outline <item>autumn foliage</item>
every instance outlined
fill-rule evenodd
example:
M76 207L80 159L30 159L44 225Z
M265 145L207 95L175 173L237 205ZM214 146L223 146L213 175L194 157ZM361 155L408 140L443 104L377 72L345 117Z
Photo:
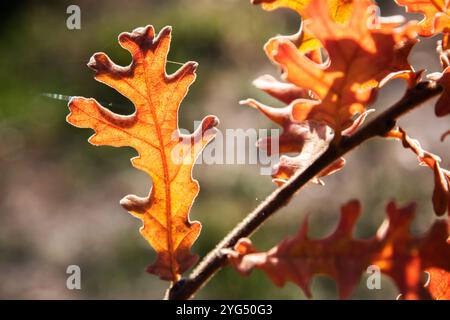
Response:
M322 274L330 276L337 281L340 298L348 298L364 272L372 265L378 266L382 272L390 276L396 283L402 296L407 299L429 298L420 277L421 273L430 269L442 271L450 269L450 246L446 243L448 235L448 229L446 221L437 221L432 227L427 234L421 237L415 237L410 234L409 229L416 210L413 204L399 209L394 202L390 202L386 209L388 218L372 239L366 240L354 239L352 234L354 227L361 212L361 207L359 201L351 201L341 208L341 216L340 221L334 233L323 239L309 239L308 234L308 223L306 219L295 237L286 239L269 251L258 253L248 239L241 239L235 246L234 250L226 250L232 265L243 275L247 275L255 268L264 270L276 285L281 286L287 281L292 281L302 288L307 296L312 297L309 287L313 274Z
M94 129L95 133L89 140L93 145L107 145L117 147L130 146L137 150L139 155L131 160L133 165L151 176L153 185L148 196L144 197L129 195L121 200L121 205L133 215L143 221L142 235L158 253L157 261L147 269L165 280L176 281L182 273L191 267L198 258L190 253L190 248L200 233L201 225L198 221L190 222L188 215L199 188L197 181L192 178L192 168L197 156L194 151L200 152L203 148L214 136L213 128L219 121L213 116L206 117L197 131L189 137L182 137L178 130L178 109L181 102L195 78L196 62L188 62L172 75L168 76L165 72L166 59L170 43L171 28L166 27L156 36L152 25L119 35L119 44L131 53L133 61L128 67L116 66L104 53L97 53L91 59L88 65L95 70L97 80L111 86L133 102L136 109L135 113L129 116L123 116L113 113L94 100L78 97L73 98L69 104L71 112L67 118L68 122L78 127ZM180 146L179 161L174 161L172 149ZM183 143L198 144L200 147L183 148Z
M395 0L409 12L423 13L423 20L406 22L398 17L382 18L373 0L251 0L268 12L282 7L293 10L301 16L301 25L296 35L271 37L264 47L265 54L281 73L281 79L265 74L254 81L254 85L283 103L284 107L272 107L250 98L240 103L252 107L282 128L281 136L258 140L258 147L270 152L272 143L279 143L280 160L275 166L272 178L278 188L268 202L277 200L279 190L294 189L293 182L318 161L325 161L321 171L307 181L324 185L323 178L344 168L345 160L341 155L325 158L330 149L340 150L351 137L362 133L398 141L418 158L419 165L429 168L435 186L430 195L435 213L440 216L425 235L411 235L410 226L415 214L415 205L399 206L392 201L386 207L387 219L372 239L355 239L352 233L362 208L358 200L350 201L341 208L340 222L332 234L322 239L311 239L308 235L308 221L304 221L297 235L283 240L268 251L257 251L248 238L236 239L217 249L188 280L200 282L186 297L191 297L208 277L201 278L201 268L208 269L208 262L223 258L243 276L255 269L263 270L278 287L289 281L294 282L311 298L310 281L315 274L325 274L336 280L341 298L349 298L364 271L374 264L396 284L403 299L450 299L450 250L448 217L444 213L450 213L450 172L443 167L441 157L426 150L391 119L386 119L388 124L384 132L370 133L371 107L382 87L396 77L406 81L405 99L412 105L414 99L408 96L414 90L425 90L424 82L441 91L434 110L437 117L444 117L450 113L450 71L448 40L450 29L450 1ZM153 184L148 196L127 195L120 204L143 223L141 233L157 253L157 260L147 269L151 273L184 287L180 278L198 259L190 250L200 233L201 223L189 220L189 211L199 191L198 182L192 178L193 164L205 145L214 138L219 120L213 116L206 116L197 130L192 135L182 135L178 128L178 109L195 78L196 62L188 62L169 76L165 71L171 36L171 27L164 27L157 36L152 25L119 35L119 44L131 53L132 63L125 67L116 65L103 53L95 53L87 65L95 71L95 79L113 88L133 102L136 111L129 117L113 113L93 99L75 97L69 102L70 113L67 119L74 126L93 129L95 133L89 140L91 144L133 148L139 153L132 161L133 166L149 175ZM416 71L409 61L409 54L422 37L429 37L440 35L437 58L442 62L442 71L424 76L425 70ZM258 219L257 214L252 214L243 224ZM424 273L428 273L428 282L423 281ZM285 197L285 205L291 197Z

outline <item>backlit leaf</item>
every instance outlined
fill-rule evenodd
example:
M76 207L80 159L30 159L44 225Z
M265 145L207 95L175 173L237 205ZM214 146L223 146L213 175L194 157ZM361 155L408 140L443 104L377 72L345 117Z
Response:
M299 52L293 43L282 38L274 38L268 45L270 49L265 48L269 58L282 67L284 71L284 78L298 87L311 90L320 102L316 103L302 101L293 106L293 116L295 120L314 120L325 123L340 133L353 123L353 117L364 112L368 104L373 101L377 88L391 78L407 74L415 74L407 59L409 53L413 45L417 42L416 35L416 27L414 23L401 27L395 25L377 23L376 12L368 10L373 2L366 0L362 0L354 3L351 19L345 24L335 23L328 13L326 0L318 0L311 3L305 11L309 19L304 22L306 30L311 31L321 42L327 51L330 60L324 64L318 64Z
M116 114L102 106L94 99L75 97L69 103L70 113L67 118L68 122L77 127L94 129L95 133L88 141L94 145L104 145L118 147L132 147L138 152L138 156L132 159L133 166L147 173L152 179L153 185L148 196L142 197L130 195L121 200L121 205L143 222L141 233L158 254L156 262L147 269L165 280L176 281L198 258L190 253L190 248L200 233L201 225L198 221L190 221L188 215L193 202L199 190L198 182L192 178L192 169L196 158L206 144L213 138L218 120L215 116L207 116L193 135L181 135L178 126L178 108L195 78L196 62L187 62L173 74L167 75L165 71L166 60L171 39L171 27L165 27L156 37L153 26L135 29L132 33L122 33L119 37L119 44L131 53L132 61L130 65L125 67L116 65L103 53L95 53L87 66L95 70L95 79L115 89L133 102L136 111L131 115L125 116Z
M446 241L448 237L448 222L441 220L436 222L426 234L419 237L411 235L409 229L414 216L415 206L409 205L399 209L394 202L389 203L386 209L388 218L373 238L366 240L354 239L352 233L357 220L361 212L361 207L358 201L351 201L342 207L340 221L335 231L328 237L321 239L309 239L308 234L308 222L305 220L297 235L291 238L286 239L267 252L257 252L248 239L242 239L238 242L233 250L223 250L227 255L232 266L243 275L247 275L254 269L262 269L277 286L282 286L288 281L294 282L304 291L307 296L311 298L310 283L314 275L326 275L336 280L341 298L348 298L364 273L369 266L376 266L383 273L389 276L396 284L404 299L418 299L424 296L424 285L421 280L422 273L432 268L438 268L447 272L450 271L450 245Z

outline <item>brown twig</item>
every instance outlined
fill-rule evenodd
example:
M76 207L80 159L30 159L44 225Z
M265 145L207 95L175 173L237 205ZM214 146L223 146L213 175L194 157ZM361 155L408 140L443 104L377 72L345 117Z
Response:
M403 98L350 137L343 137L338 142L330 144L329 148L313 163L306 170L297 173L285 184L270 195L241 222L201 261L189 277L182 279L173 285L166 293L166 299L173 300L189 299L222 267L227 263L226 257L220 252L226 248L232 248L240 238L249 236L256 230L273 214L288 203L290 198L301 188L336 160L370 138L385 135L395 126L395 121L404 114L420 105L424 102L442 92L442 88L432 81L419 82L415 87L408 89Z

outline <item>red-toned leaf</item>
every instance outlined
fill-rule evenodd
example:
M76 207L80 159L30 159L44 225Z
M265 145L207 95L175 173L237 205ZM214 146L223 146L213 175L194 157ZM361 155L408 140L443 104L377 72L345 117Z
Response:
M318 274L327 275L336 280L341 298L348 298L363 273L368 267L373 265L378 267L380 271L392 278L405 299L416 299L422 297L423 285L420 278L423 271L433 268L450 271L450 246L446 241L448 237L448 221L436 221L426 234L420 237L411 236L409 229L414 216L414 205L399 208L392 202L386 207L388 218L380 228L376 236L368 240L354 239L352 235L354 226L361 212L359 201L351 201L341 208L341 219L334 233L324 239L309 239L308 234L308 222L305 220L297 235L291 238L286 239L272 249L267 252L256 252L249 239L241 239L237 244L234 250L223 250L227 255L232 266L241 274L247 275L255 268L263 270L277 286L282 286L288 281L294 282L304 291L307 296L312 297L309 287L313 276Z
M275 183L280 186L292 177L298 171L303 171L313 163L328 147L334 136L333 132L327 125L311 120L300 121L295 121L292 116L292 109L294 105L308 101L308 103L313 103L313 101L300 98L295 99L296 95L309 94L303 91L298 91L297 87L278 82L270 77L271 81L266 81L267 87L275 82L276 86L264 90L273 96L283 101L288 101L295 98L288 106L281 108L270 107L252 99L241 101L242 104L246 104L258 110L268 118L282 127L282 134L278 137L265 138L258 141L258 147L272 154L272 143L278 143L277 151L281 154L290 153L299 153L295 156L289 155L282 155L278 164L274 165L272 178ZM320 178L334 173L340 170L345 164L345 159L341 158L334 162L311 181L320 184L324 184ZM368 110L356 118L352 125L341 133L350 137L363 124L368 114L375 110ZM288 89L284 90L278 89L283 87Z
M143 222L141 233L158 254L156 262L147 269L165 280L176 281L198 258L190 253L190 248L200 233L201 223L189 220L188 215L193 202L199 190L198 182L192 178L192 170L196 157L215 134L214 127L219 122L215 116L207 116L193 135L182 135L178 128L178 108L194 79L197 62L188 62L172 75L167 75L165 71L166 59L171 39L171 27L165 27L156 38L153 26L135 29L132 33L122 33L119 37L119 44L132 54L132 63L126 67L116 65L103 53L96 53L87 65L96 71L95 79L115 89L134 103L135 111L132 115L126 116L115 114L99 104L96 100L76 97L69 102L70 113L67 119L69 123L81 128L91 128L96 132L88 141L95 145L105 145L117 147L133 147L139 155L131 160L133 165L152 177L153 186L148 196L143 198L132 195L127 196L120 202L131 214Z

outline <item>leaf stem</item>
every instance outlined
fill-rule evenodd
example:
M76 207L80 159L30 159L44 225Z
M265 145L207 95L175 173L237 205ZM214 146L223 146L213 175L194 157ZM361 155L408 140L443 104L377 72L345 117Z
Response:
M197 291L208 282L211 277L220 269L227 264L226 257L220 252L226 248L232 248L240 238L249 236L253 233L272 215L287 204L292 196L312 179L340 157L352 150L364 142L374 137L386 135L395 125L397 119L420 105L429 99L436 96L442 92L442 88L433 81L424 81L419 83L415 87L409 88L401 99L350 137L342 137L338 143L331 143L328 149L305 170L297 173L286 183L271 194L243 220L208 254L204 258L193 271L189 277L181 279L167 290L165 299L172 300L180 300L192 298Z

